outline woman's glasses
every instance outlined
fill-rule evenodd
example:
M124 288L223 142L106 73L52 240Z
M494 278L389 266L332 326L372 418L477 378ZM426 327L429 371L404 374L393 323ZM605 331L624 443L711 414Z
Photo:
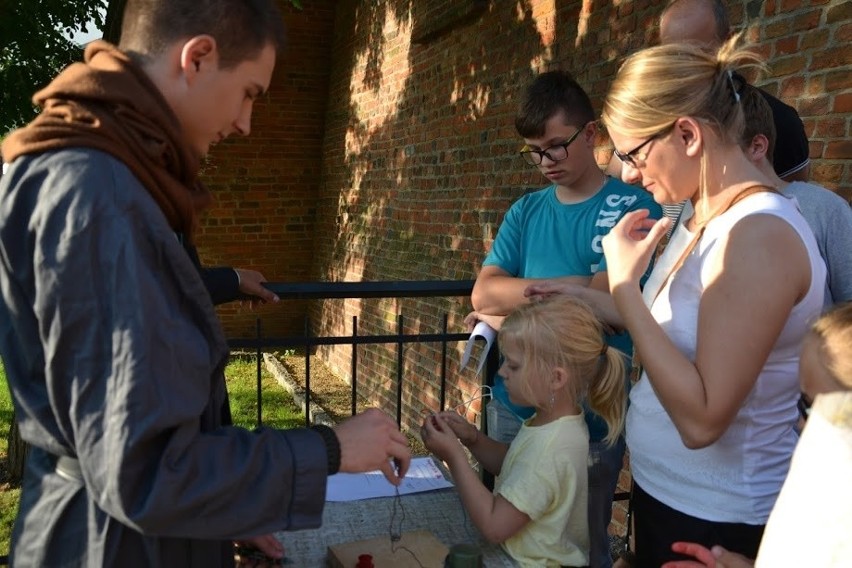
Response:
M646 160L650 150L646 152L639 158L639 151L653 141L666 134L675 126L673 124L661 130L647 139L643 142L628 152L623 153L614 148L614 154L623 162L635 169L639 167L639 163L637 162L637 158L643 162Z
M622 162L627 164L634 168L638 168L638 164L635 157L638 152L647 145L656 139L659 134L657 134L649 138L631 150L625 153L623 153L616 149L614 149L614 153ZM642 159L643 162L647 157L647 152Z

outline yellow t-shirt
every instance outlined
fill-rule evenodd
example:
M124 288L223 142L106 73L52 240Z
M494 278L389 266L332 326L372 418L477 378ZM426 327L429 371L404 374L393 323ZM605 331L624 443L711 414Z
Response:
M588 495L587 465L589 446L588 428L582 415L564 417L542 426L529 426L529 419L522 427L510 446L495 484L495 491L531 518L531 522L520 531L503 543L504 549L522 566L586 566L589 560Z

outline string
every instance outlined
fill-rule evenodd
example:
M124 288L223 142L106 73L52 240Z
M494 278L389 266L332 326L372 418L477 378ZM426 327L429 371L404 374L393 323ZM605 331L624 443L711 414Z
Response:
M493 398L493 391L491 385L480 385L481 390L480 394L460 403L453 408L457 413L465 417L469 411L469 408L471 404L479 400L486 401Z
M405 546L398 544L402 538L402 526L405 521L406 515L405 509L402 503L401 496L399 490L399 486L395 486L395 495L392 504L392 510L389 525L389 533L391 545L391 550L392 554L396 554L397 550L402 550L409 553L421 568L426 568L414 552ZM395 532L394 526L398 508L400 512L400 519Z

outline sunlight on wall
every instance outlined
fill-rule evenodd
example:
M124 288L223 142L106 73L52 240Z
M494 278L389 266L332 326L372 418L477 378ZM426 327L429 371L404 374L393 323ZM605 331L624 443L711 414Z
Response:
M486 113L490 97L490 88L486 85L475 83L475 78L476 70L471 68L471 81L463 80L461 78L456 80L451 94L450 101L453 104L459 104L465 107L466 111L462 117L463 121L475 121Z
M584 0L578 21L577 35L575 41L575 47L580 47L584 38L588 33L588 23L593 8L592 4L592 0ZM617 5L621 3L617 1L613 3Z
M533 3L532 7L527 7L527 12L523 12L524 8L521 3L517 3L517 18L519 22L525 21L527 17L531 18L540 37L541 47L541 52L532 59L529 67L537 73L546 69L548 63L553 60L552 53L556 30L556 23L555 0L547 0Z
M408 58L394 57L399 52L406 53L410 50L413 25L410 13L400 15L388 10L380 36L383 45L379 48L378 61L371 60L377 53L369 49L361 51L355 63L349 89L352 94L353 119L361 127L356 130L350 129L346 136L346 147L347 157L358 154L363 151L364 145L375 132L383 128L385 121L396 117L398 102L405 89L410 72L409 62ZM358 186L360 180L356 176L354 187Z

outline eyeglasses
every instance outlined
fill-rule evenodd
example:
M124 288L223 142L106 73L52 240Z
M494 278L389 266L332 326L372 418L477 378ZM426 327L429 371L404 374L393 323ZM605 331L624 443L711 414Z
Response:
M544 157L554 162L558 162L567 158L568 154L567 148L579 135L586 126L579 128L572 136L562 143L553 145L543 150L533 150L528 146L526 146L519 152L523 159L530 165L540 165Z
M634 168L640 167L636 160L637 153L647 145L661 136L666 134L675 126L673 125L669 126L653 135L631 150L625 153L621 152L614 148L614 153L622 162L627 164ZM645 152L644 157L640 158L642 161L646 160L649 152Z

